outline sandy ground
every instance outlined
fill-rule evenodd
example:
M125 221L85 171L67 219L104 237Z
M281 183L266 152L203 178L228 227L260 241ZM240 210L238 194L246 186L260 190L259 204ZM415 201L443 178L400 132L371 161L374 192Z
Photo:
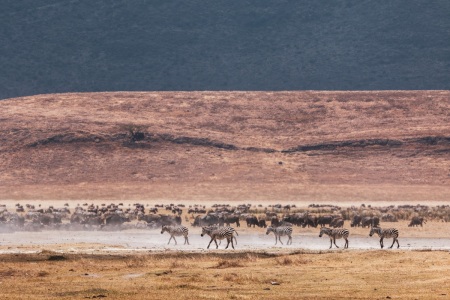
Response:
M173 241L168 245L169 233L160 234L160 230L144 230L140 229L117 231L49 231L4 233L0 234L0 254L11 253L28 253L39 252L45 249L65 253L99 253L112 252L121 253L132 252L177 251L200 252L205 251L210 240L208 236L200 237L201 228L188 227L190 231L189 238L190 245L184 245L184 237L177 237L177 246ZM304 228L294 227L293 240L292 245L286 245L287 237L282 237L283 246L279 242L276 246L273 234L266 235L266 230L262 228L249 228L245 227L235 228L239 234L235 249L248 251L255 250L263 250L277 252L292 251L297 249L308 250L327 250L331 243L327 236L319 237L319 228ZM406 220L396 223L383 223L382 227L398 227L400 232L399 242L402 250L450 250L450 224L446 223L428 222L424 228L408 228ZM379 237L368 237L369 229L353 228L346 226L351 232L349 239L349 249L370 250L379 248ZM392 239L386 239L385 248L391 245ZM342 248L344 244L344 240L338 240L337 245ZM224 249L227 241L223 241L218 249ZM208 251L215 250L214 241Z

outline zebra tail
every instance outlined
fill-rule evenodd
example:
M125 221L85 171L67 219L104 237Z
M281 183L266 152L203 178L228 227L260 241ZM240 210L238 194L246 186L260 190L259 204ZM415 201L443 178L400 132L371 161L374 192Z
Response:
M238 237L239 235L237 231L233 231L235 232Z

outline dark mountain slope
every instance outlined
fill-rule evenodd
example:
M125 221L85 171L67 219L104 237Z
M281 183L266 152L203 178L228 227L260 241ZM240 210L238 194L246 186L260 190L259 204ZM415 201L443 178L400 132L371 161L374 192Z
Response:
M311 89L326 90L395 89L450 89L450 1L345 1L272 1L266 0L242 1L209 1L81 0L66 1L46 0L4 0L0 14L0 64L2 72L0 79L0 98L46 93L77 91L160 90L292 90Z

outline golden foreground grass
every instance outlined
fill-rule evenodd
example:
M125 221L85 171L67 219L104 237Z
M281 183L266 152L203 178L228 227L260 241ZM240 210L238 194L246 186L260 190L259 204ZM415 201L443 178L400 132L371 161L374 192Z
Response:
M299 299L303 298L400 299L447 299L450 294L450 256L448 251L399 251L395 250L351 251L300 251L282 254L273 254L266 252L252 252L224 251L205 253L174 252L133 255L104 255L60 254L48 251L38 254L0 255L0 299L71 299L96 298L119 299L230 299Z

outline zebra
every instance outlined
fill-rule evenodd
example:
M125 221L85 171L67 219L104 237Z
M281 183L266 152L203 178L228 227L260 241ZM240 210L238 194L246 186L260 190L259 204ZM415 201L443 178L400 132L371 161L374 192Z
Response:
M393 238L393 242L391 246L388 248L392 248L395 242L397 242L397 248L399 248L400 247L398 239L399 234L398 229L394 228L383 229L379 227L372 227L369 236L372 236L375 232L380 238L380 245L382 249L384 246L383 239L386 238Z
M165 233L163 232L168 232L170 235L171 236L168 243L169 244L172 238L175 242L175 245L177 245L177 240L176 242L175 236L184 236L185 240L185 244L187 243L189 246L188 233L188 228L184 226L180 225L173 226L165 225L163 226L162 227L161 234Z
M219 240L227 239L227 246L224 248L227 249L231 241L232 248L234 249L233 237L235 240L234 233L239 234L231 227L220 227L218 228L214 226L206 226L202 227L202 232L201 234L202 238L205 234L210 235L211 239L207 247L208 250L212 241L214 241L216 245L216 249L218 249L218 245L217 240L221 241Z
M210 228L208 229L213 229L215 230L220 228L222 227L218 225L220 224L216 224L212 225L206 226ZM234 243L236 246L237 244L237 240L236 236L233 235ZM233 229L234 233L236 233L236 235L238 235L237 230L236 232L234 228L227 226L232 229ZM204 232L209 235L211 238L210 232L213 230L211 230L207 232ZM218 245L220 246L222 241L220 239Z
M283 244L280 237L282 236L286 236L287 234L288 238L287 245L292 244L292 227L290 226L284 226L274 227L270 226L267 228L266 235L267 235L271 232L273 232L275 236L275 241L276 241L275 245L277 245L277 241L279 240L281 244Z
M331 249L333 244L333 242L336 248L340 248L336 245L336 239L340 239L341 238L345 239L345 244L343 249L348 248L349 241L348 243L349 230L345 229L333 229L325 227L321 227L319 236L320 238L324 234L328 235L330 239L330 245L329 249Z

